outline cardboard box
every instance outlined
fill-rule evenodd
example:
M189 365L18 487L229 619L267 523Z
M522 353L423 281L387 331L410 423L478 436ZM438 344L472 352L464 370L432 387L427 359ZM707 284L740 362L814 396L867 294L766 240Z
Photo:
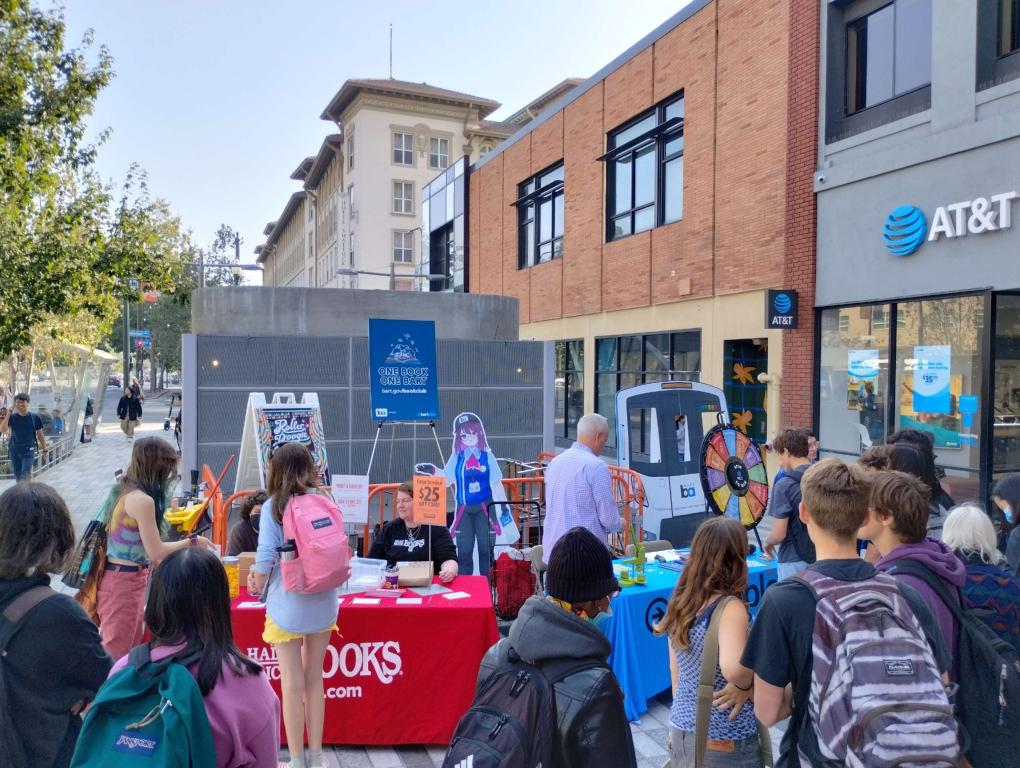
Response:
M255 561L256 553L252 552L245 552L239 554L239 583L242 589L246 589L248 573Z

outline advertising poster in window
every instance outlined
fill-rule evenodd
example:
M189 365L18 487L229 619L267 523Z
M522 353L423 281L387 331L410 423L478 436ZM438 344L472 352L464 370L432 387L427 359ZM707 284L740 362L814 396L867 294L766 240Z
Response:
M913 385L913 409L915 413L940 414L949 414L950 407L951 346L947 345L914 346Z
M939 413L915 412L914 407L915 388L914 383L917 373L904 372L901 380L899 429L919 429L929 432L933 435L935 448L959 448L970 443L970 439L963 433L970 429L965 422L967 416L961 409L964 403L964 377L960 374L950 374L950 391L947 410Z
M848 375L847 408L852 409L867 409L874 404L879 370L879 349L848 349Z

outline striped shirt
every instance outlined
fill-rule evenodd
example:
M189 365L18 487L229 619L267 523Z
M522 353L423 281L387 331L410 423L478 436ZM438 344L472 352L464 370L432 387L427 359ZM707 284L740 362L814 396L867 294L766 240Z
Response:
M546 516L542 543L544 560L548 563L554 546L566 532L577 526L586 528L602 541L606 541L608 533L621 531L620 515L614 496L609 467L586 445L575 442L571 448L554 458L545 471Z

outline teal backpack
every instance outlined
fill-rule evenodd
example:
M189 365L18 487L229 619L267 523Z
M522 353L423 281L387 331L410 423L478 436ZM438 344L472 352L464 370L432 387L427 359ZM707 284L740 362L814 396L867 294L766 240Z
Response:
M107 681L100 690L85 718L71 763L71 768L99 768L115 765L119 768L216 768L216 755L203 696L188 666L198 660L198 653L183 658L169 657L153 663L148 645L140 645L130 652L127 666Z

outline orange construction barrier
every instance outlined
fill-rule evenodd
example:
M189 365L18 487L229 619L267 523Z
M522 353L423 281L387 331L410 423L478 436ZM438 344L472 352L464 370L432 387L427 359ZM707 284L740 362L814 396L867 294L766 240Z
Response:
M631 522L635 522L635 533L641 539L641 513L645 504L645 493L640 475L636 471L609 464L613 486L614 496L624 521L624 527L616 542L621 552L631 541L630 532ZM362 530L365 553L370 548L372 531L376 525L384 525L395 513L395 495L400 483L382 483L369 485L369 517ZM544 510L544 476L541 469L525 475L503 479L507 500L513 502L537 502ZM255 488L236 492L224 500L221 493L217 492L214 507L213 542L221 545L225 551L227 536L227 522L232 504L255 492ZM522 522L521 511L526 505L513 505L511 510L521 535L520 547L522 542L528 542L531 528L539 526L539 519L529 514ZM538 464L545 466L556 454L543 452L538 457Z

